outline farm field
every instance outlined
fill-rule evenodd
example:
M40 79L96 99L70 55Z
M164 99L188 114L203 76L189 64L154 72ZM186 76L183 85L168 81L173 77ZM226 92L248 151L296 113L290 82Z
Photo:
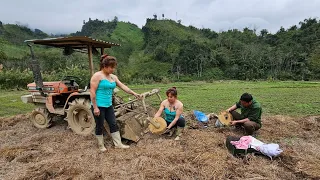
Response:
M130 143L130 149L114 149L110 137L106 137L105 142L107 151L103 153L98 151L95 136L79 136L66 128L67 124L64 120L57 121L50 129L36 129L27 118L34 106L29 104L23 104L20 100L20 96L29 93L25 91L0 91L0 179L119 179L320 179L320 156L319 152L320 144L320 83L291 81L282 82L252 81L217 81L212 83L198 82L140 85L128 85L137 92L142 92L155 88L161 88L161 96L165 99L165 90L173 86L177 87L178 97L184 104L188 126L180 141L176 141L164 135L160 136L147 134L137 143ZM263 106L262 127L257 138L266 143L278 143L284 151L281 156L272 160L261 156L249 156L245 159L235 158L228 151L225 146L225 140L228 135L241 135L231 127L221 128L215 128L211 122L208 128L200 128L192 115L192 110L199 110L208 113L217 113L228 108L235 103L243 92L249 92Z

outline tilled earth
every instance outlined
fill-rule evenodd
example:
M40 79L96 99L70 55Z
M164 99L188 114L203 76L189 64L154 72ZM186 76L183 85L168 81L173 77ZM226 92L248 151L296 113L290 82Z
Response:
M248 156L244 158L235 158L226 150L225 141L227 135L237 135L232 128L213 128L213 122L209 123L209 127L205 128L198 124L192 116L187 116L188 126L181 140L177 141L164 135L160 136L147 134L137 143L130 143L130 149L115 149L108 137L105 142L107 151L103 153L98 151L96 140L93 135L86 137L74 134L71 130L67 129L67 123L62 120L57 122L49 129L36 129L24 114L9 118L0 118L0 179L40 179L144 179L273 179L320 179L320 117L314 116L296 118L283 116L263 116L263 126L257 138L266 143L278 143L284 151L281 156L272 160L262 156Z

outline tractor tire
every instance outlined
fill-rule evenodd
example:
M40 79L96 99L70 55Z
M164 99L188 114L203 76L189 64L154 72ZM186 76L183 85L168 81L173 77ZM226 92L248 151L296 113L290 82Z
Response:
M90 108L91 107L90 102L88 99L82 98L78 98L69 103L69 108L67 114L67 119L69 127L77 134L87 136L87 135L91 135L95 127L95 120Z
M46 108L37 108L33 110L30 116L30 120L31 120L35 127L43 129L45 128L49 128L51 125L52 116Z

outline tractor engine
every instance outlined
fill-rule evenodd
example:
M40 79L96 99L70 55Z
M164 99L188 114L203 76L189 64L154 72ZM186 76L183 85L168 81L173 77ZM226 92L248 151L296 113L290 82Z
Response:
M28 91L30 92L31 96L30 95L28 101L34 103L41 103L45 104L46 102L46 97L49 93L51 95L53 99L52 100L54 105L57 106L63 106L71 93L78 92L79 88L79 85L73 80L61 80L63 81L44 82L41 91L37 88L36 83L31 83L27 85Z
M42 91L45 93L66 93L71 94L69 93L77 92L79 88L79 85L73 80L63 80L63 81L45 82L44 81ZM28 91L32 93L33 92L39 92L39 89L37 88L36 83L31 83L27 85Z

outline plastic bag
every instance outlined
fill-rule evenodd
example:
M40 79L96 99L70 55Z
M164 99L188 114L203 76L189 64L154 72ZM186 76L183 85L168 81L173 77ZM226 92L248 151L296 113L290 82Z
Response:
M200 111L194 110L193 112L197 120L201 122L208 122L208 117L207 117L205 113L204 115L204 113Z

